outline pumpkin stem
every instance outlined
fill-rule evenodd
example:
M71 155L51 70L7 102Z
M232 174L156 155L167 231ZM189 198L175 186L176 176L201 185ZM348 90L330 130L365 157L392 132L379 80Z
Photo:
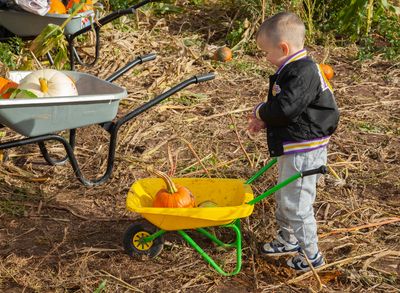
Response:
M43 93L47 93L48 91L48 84L46 79L44 78L39 78L40 88Z
M176 186L173 182L171 178L166 174L160 171L156 170L151 167L148 167L147 170L148 172L153 174L159 177L164 180L165 184L167 185L167 189L168 193L172 194L177 192L178 190Z

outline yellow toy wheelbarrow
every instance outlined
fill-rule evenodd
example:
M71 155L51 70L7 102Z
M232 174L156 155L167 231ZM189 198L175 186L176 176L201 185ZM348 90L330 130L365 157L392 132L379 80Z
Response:
M164 242L163 235L168 231L176 231L220 274L226 276L234 275L240 272L242 261L242 240L240 228L240 218L248 217L253 212L254 204L301 177L317 174L326 174L326 165L318 168L297 173L258 196L254 198L250 184L276 163L277 159L275 158L245 182L239 179L205 178L174 178L174 182L188 188L195 197L197 204L206 201L211 201L217 204L216 207L176 208L156 208L152 207L155 194L165 185L161 178L152 178L140 179L132 185L128 194L126 204L128 210L141 214L146 220L139 220L131 224L124 234L123 245L126 252L129 256L146 255L150 257L155 257L162 251ZM236 248L236 268L231 272L225 272L189 235L183 230L194 229L218 245L225 248ZM232 229L237 238L231 243L224 243L205 228L214 226L221 226Z

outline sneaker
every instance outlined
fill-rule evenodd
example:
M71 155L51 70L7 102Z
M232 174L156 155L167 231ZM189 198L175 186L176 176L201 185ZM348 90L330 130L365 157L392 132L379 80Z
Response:
M278 231L277 237L271 242L263 244L260 249L263 254L271 256L278 256L294 254L300 251L300 247L298 243L299 242L293 243L291 243L284 240L281 234L281 231Z
M310 268L307 261L304 256L302 252L299 253L299 254L293 257L287 261L287 265L293 269L297 271L301 271L305 272L310 270ZM311 265L315 268L321 267L321 266L325 265L325 262L323 257L321 253L319 251L313 258L309 258Z

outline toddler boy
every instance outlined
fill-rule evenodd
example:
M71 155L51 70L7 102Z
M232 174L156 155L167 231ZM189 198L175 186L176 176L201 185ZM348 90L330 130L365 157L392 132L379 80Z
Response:
M275 15L263 22L256 36L258 47L267 54L266 59L278 68L275 74L269 77L269 88L267 101L259 104L254 109L253 115L249 122L249 132L257 132L266 127L267 133L267 140L270 156L278 159L278 182L281 182L298 172L316 168L327 163L327 147L330 137L336 129L339 119L339 112L329 83L316 63L309 58L304 48L305 26L298 16L292 13L283 12ZM297 254L287 261L288 266L299 271L306 271L310 269L304 255L305 254L315 268L325 264L323 257L318 248L317 227L313 207L316 194L316 186L319 175L313 175L301 178L279 190L275 195L277 205L276 212L276 220L279 228L276 238L271 242L263 244L261 248L262 253L273 256L292 254Z

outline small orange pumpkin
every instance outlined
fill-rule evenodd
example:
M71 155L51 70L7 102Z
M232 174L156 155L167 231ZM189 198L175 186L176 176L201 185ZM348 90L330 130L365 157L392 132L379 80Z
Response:
M325 76L328 80L332 79L334 75L334 71L332 67L330 65L326 64L319 64L321 70L324 74Z
M168 175L162 172L155 170L151 168L147 168L149 172L163 179L167 187L166 189L162 189L158 191L153 202L153 207L164 208L191 208L195 207L195 200L191 192L186 187L182 186L176 186Z
M230 48L226 47L219 47L215 52L213 58L214 56L214 60L218 61L223 62L231 61L233 56L232 50Z
M91 0L69 0L67 5L66 8L68 10L70 10L75 5L77 5L81 3L85 3L82 8L79 12L81 12L89 10L93 10L93 1Z
M64 4L63 4L61 0L50 0L50 11L49 9L48 13L55 14L67 14L66 8Z
M18 84L8 79L0 77L0 97L4 99L9 99L12 93L13 92L7 91L10 89L14 89L18 87Z
M1 77L0 78L0 90L7 84L11 81L5 78Z

